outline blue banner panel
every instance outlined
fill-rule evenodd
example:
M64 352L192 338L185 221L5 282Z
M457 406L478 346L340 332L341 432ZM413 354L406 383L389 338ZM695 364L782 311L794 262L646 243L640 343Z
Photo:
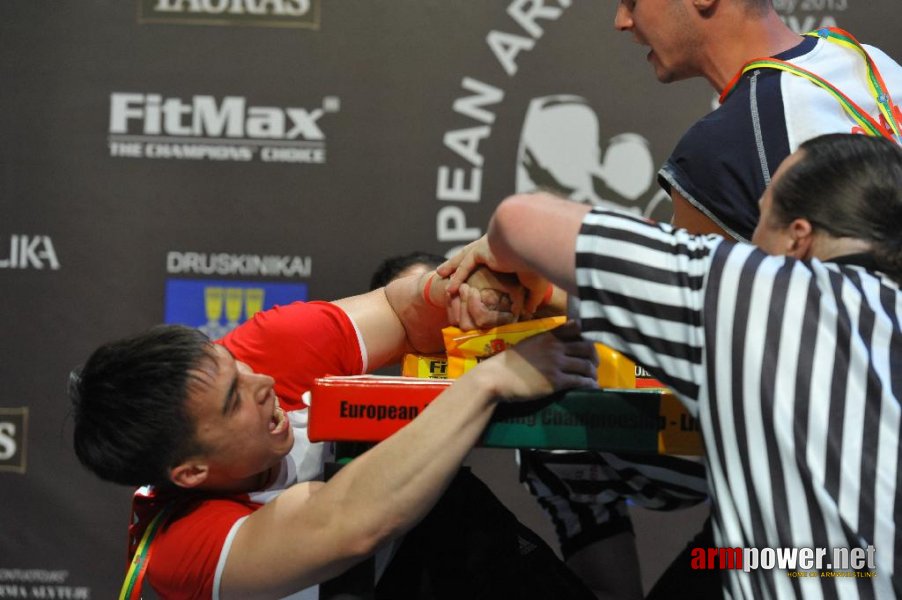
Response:
M180 324L198 328L212 339L221 337L258 312L276 306L307 299L308 288L307 284L225 280L168 279L166 283L165 302L165 323Z

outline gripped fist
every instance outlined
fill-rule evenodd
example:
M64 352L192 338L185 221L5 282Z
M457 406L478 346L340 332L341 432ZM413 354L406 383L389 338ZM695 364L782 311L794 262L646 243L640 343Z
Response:
M519 283L516 277L510 274L496 273L483 266L478 266L469 276L466 282L460 285L456 294L450 295L447 302L449 323L465 330L489 328L516 322L522 312L527 291Z
M482 302L489 310L513 313L516 318L521 314L526 295L526 290L514 275L506 273L497 273L483 266L479 266L471 273L465 283L470 287L479 290Z
M436 272L443 278L449 278L449 283L447 289L452 298L460 293L460 289L479 268L487 267L497 274L502 273L513 273L513 269L508 268L503 264L499 262L490 249L486 236L469 244L437 268ZM512 297L512 306L514 314L518 317L523 313L534 313L538 307L549 284L548 280L537 273L529 271L515 272L519 287L524 288L526 292L522 303L515 302L516 298Z
M570 321L552 330L526 339L483 362L477 368L487 367L496 369L496 394L506 400L515 401L531 400L543 397L560 390L575 388L597 388L598 357L593 343L582 338L580 329L575 322Z

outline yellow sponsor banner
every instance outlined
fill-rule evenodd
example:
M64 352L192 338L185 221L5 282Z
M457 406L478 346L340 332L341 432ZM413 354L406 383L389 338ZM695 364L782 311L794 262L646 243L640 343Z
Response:
M403 359L402 364L402 376L432 379L448 379L448 374L447 370L448 364L446 355L426 355L406 354Z
M703 448L698 420L690 415L685 406L676 398L672 392L666 391L660 396L659 413L663 422L658 437L658 454L679 455L703 455Z

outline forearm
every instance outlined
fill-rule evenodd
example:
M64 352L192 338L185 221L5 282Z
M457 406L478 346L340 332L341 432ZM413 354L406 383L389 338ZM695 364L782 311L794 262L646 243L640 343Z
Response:
M551 296L541 304L531 318L541 318L555 316L567 315L568 311L568 296L567 292L560 288L552 285Z
M373 547L408 530L426 514L447 486L467 454L477 442L491 416L496 403L490 374L473 372L473 377L463 377L437 398L414 421L343 468L324 488L327 506L342 505L341 513L355 514L354 522L349 524L348 534L359 537Z
M418 276L402 278L391 282L385 289L385 294L389 304L397 317L405 333L405 351L412 351L425 354L444 351L441 329L448 325L445 292L446 281L436 275L434 270Z
M312 495L309 484L296 485L250 516L237 532L223 577L223 588L242 597L261 592L282 595L334 576L374 551L378 546L408 530L430 510L485 427L499 398L526 400L543 397L559 389L594 386L598 360L591 343L581 339L578 328L570 322L546 334L534 336L474 367L435 399L420 415L398 432L352 462Z
M358 533L373 547L404 532L426 514L442 492L471 448L476 444L500 399L506 398L523 400L545 396L558 389L596 386L597 356L592 343L582 339L575 323L567 323L552 332L533 337L482 362L458 379L409 424L392 436L352 462L325 486L324 507L342 506L339 512L356 515L348 534Z
M389 438L354 460L312 494L308 484L296 485L250 516L237 532L223 578L224 589L233 597L280 597L333 577L370 555L381 545L399 536L418 522L432 507L453 477L470 448L475 444L496 406L490 368L486 373L467 374L439 396L413 421Z
M487 243L501 270L520 273L534 272L551 281L564 290L571 293L575 292L575 242L583 219L589 207L545 194L529 194L510 197L501 203L492 218L487 235Z
M404 353L413 351L428 353L442 350L441 329L448 324L447 313L440 303L444 298L444 285L436 278L431 291L435 304L427 303L423 293L427 278L420 276L409 276L392 281L388 286L360 295L333 301L344 310L355 324L360 332L368 361L369 370L375 370L385 365L398 362Z

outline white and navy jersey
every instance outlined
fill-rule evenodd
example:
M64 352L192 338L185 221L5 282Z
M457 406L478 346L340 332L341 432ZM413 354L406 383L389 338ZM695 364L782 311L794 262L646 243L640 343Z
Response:
M863 267L766 255L751 245L730 243L717 236L698 236L633 217L594 209L585 217L576 246L576 278L580 301L579 315L586 336L629 355L670 387L700 422L713 507L715 538L720 548L874 548L877 555L872 577L789 577L785 569L725 570L725 588L734 598L892 598L902 586L896 562L902 555L896 524L900 517L900 399L902 395L902 294L898 284Z
M749 241L758 219L758 201L778 165L804 141L828 133L852 133L857 125L832 95L803 77L772 69L756 69L747 73L720 107L696 123L684 135L658 174L659 183L669 192L674 189L737 240ZM880 116L875 99L867 87L866 63L854 50L820 39L806 37L798 46L774 57L789 62L824 78L879 121ZM865 45L895 100L902 101L902 67L877 48Z

